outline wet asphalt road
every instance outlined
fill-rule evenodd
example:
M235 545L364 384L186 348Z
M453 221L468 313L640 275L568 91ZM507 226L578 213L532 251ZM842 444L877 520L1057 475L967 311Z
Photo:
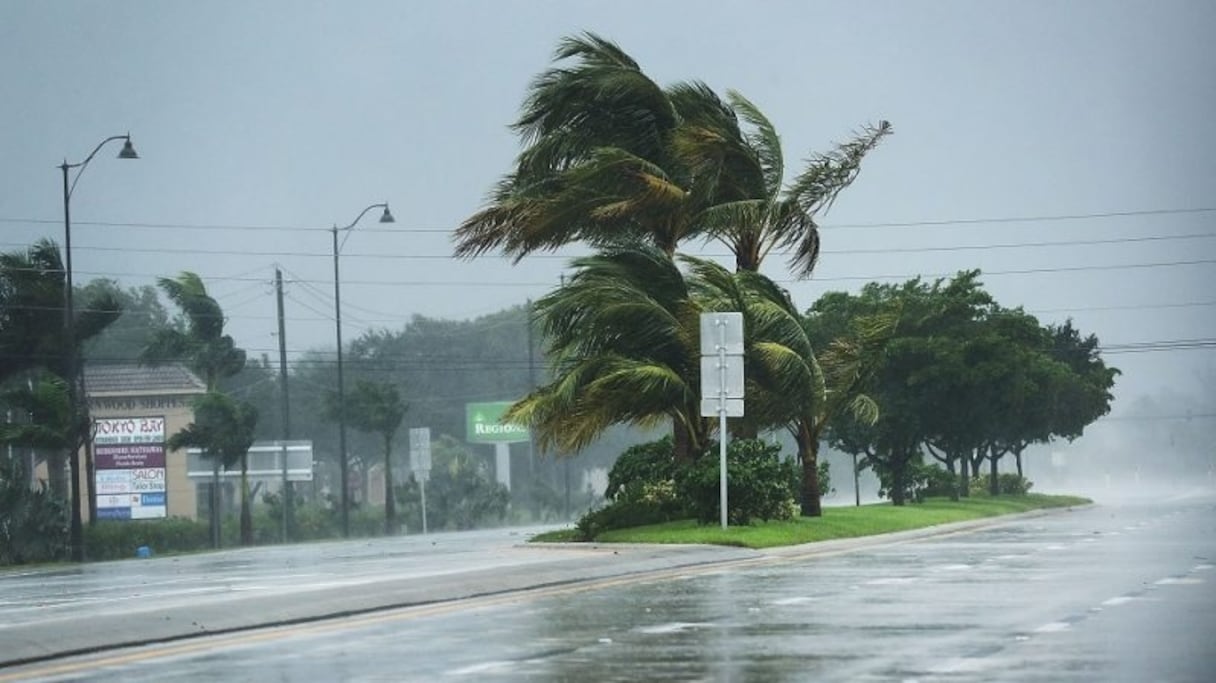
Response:
M1207 494L1151 503L1111 504L1027 519L978 531L867 548L828 556L807 556L794 549L724 566L690 567L640 579L617 577L590 583L421 606L326 622L220 636L0 670L0 680L183 681L438 681L1216 681L1216 499Z

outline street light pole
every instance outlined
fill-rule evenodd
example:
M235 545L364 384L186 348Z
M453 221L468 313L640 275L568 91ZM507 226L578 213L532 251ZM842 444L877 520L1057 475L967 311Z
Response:
M380 223L393 223L394 219L387 203L377 203L367 207L347 226L340 228L335 224L332 229L336 339L337 351L337 414L339 426L339 459L341 492L340 496L341 504L340 514L342 533L344 537L349 537L349 487L348 456L346 438L346 411L345 407L342 329L341 320L339 258L341 246L338 241L338 232L349 233L366 213L375 208L383 208L383 212L379 220Z
M87 415L87 403L81 411L79 390L81 375L81 364L78 357L73 299L73 276L71 238L70 199L75 186L84 170L101 148L111 141L124 140L124 145L118 155L119 159L138 159L128 134L111 136L101 141L81 163L69 164L65 159L59 167L62 173L64 220L64 355L62 368L68 393L68 418L70 489L71 506L70 531L71 559L77 562L84 562L80 449L83 445ZM69 172L73 169L77 169L75 176L69 183Z

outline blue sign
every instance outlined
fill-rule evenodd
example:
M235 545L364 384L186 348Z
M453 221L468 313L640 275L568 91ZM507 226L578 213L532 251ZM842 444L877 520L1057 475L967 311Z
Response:
M142 506L162 506L166 505L166 494L163 492L152 492L142 493L140 504Z
M131 519L131 510L128 506L123 508L97 508L97 518L101 520L127 520Z

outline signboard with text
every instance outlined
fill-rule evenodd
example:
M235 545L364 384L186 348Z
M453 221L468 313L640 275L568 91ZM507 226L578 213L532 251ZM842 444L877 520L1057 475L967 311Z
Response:
M158 417L100 418L94 420L94 450L96 507L98 519L144 519L163 518L167 516L166 456L165 447L165 419Z
M509 443L526 442L530 440L529 430L525 425L513 423L502 423L502 417L513 403L508 401L500 402L474 403L466 404L467 432L467 441L471 443Z

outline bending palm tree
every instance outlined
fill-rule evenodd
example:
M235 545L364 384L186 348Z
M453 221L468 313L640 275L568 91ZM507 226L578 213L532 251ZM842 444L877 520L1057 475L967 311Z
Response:
M566 285L537 301L534 307L555 363L555 379L513 406L506 418L531 424L539 449L578 452L613 424L626 423L650 427L670 420L677 458L687 460L699 454L705 443L706 423L699 415L699 307L691 298L684 279L674 263L655 247L609 250L573 261L578 270Z
M816 262L819 241L813 215L828 208L837 195L855 179L863 157L891 130L886 122L865 129L854 139L830 153L813 156L808 167L783 190L784 165L779 139L772 124L749 100L731 91L726 104L704 83L692 82L661 88L642 72L637 63L616 45L590 33L562 40L555 60L576 60L573 66L552 68L535 79L515 128L527 145L514 170L493 192L489 206L466 220L456 232L456 255L470 258L495 249L517 258L582 240L599 247L641 242L673 256L680 241L697 236L721 240L734 252L739 270L757 270L765 255L775 248L792 249L791 263L799 276L809 275Z
M175 326L155 331L140 359L149 365L172 361L183 361L194 372L204 379L208 394L216 392L221 378L237 374L245 365L245 352L235 347L232 337L223 333L224 319L222 308L208 293L200 277L193 272L183 272L176 278L160 278L157 283L182 313ZM242 543L252 543L252 526L249 506L246 456L241 457L241 531ZM219 537L219 478L220 458L213 458L213 472L211 498L211 518L212 540L218 547Z

